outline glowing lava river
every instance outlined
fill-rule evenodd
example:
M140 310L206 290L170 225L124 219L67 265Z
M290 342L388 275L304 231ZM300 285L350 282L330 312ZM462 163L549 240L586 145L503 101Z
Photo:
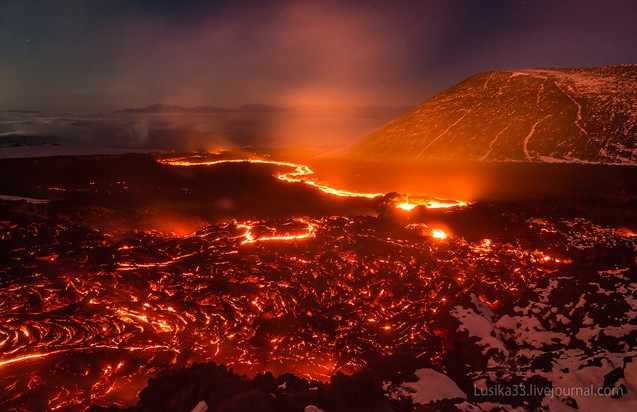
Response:
M512 302L533 282L558 273L570 265L568 239L602 239L615 245L634 244L634 238L612 230L580 223L556 230L551 222L526 221L519 224L534 245L487 239L467 240L417 222L396 221L390 224L374 217L339 217L274 219L216 224L186 236L138 231L119 236L43 213L26 215L21 224L0 220L0 403L7 410L81 410L92 404L130 405L148 379L167 367L210 361L225 364L243 374L291 372L311 379L325 380L338 371L353 373L375 358L406 354L435 364L447 353L445 332L449 327L450 309L477 296L494 311ZM293 168L293 172L278 175L279 180L305 183L332 195L374 197L380 194L362 194L337 190L308 179L312 172L306 166L278 162L274 164ZM461 206L465 202L422 200L426 207ZM164 163L177 166L212 165L220 162L197 163L175 158ZM274 163L260 160L223 160L229 162ZM558 259L548 250L561 251Z
M336 189L312 179L311 176L315 173L307 166L293 163L270 160L254 159L239 159L205 160L193 156L159 160L160 163L175 166L211 166L229 163L241 163L262 164L288 167L294 170L291 172L278 174L277 179L291 183L303 183L315 188L327 194L344 197L378 198L384 195L381 193L363 193ZM463 207L468 205L468 203L460 200L448 200L419 196L413 196L410 202L409 196L405 196L405 201L396 205L399 209L410 211L418 206L422 206L433 209L440 208L450 208Z

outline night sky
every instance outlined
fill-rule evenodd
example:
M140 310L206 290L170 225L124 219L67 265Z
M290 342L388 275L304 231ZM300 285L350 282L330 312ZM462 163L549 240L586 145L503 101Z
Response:
M148 105L159 102L173 104L235 107L247 103L287 105L318 105L415 105L476 72L531 67L583 67L637 62L637 1L439 1L257 1L61 0L57 1L1 0L0 5L0 110L17 108L68 111L96 111Z

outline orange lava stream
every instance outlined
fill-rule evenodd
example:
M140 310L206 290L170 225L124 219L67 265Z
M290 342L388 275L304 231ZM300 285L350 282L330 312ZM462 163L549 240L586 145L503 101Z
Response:
M175 166L206 166L227 163L242 163L265 164L278 166L291 167L294 171L277 175L277 179L292 183L303 183L309 185L329 194L345 197L352 197L375 198L383 195L383 193L362 193L336 189L306 178L315 173L307 166L287 162L253 159L231 159L211 161L204 161L200 162L188 160L185 158L179 158L175 159L163 159L159 160L160 163Z
M440 209L445 208L462 207L467 206L470 204L464 201L454 200L440 200L442 199L430 200L413 199L402 203L397 204L396 207L406 211L410 211L414 209L419 206L423 206L429 209Z
M287 233L284 235L262 236L255 236L252 232L253 226L249 224L240 224L236 226L239 228L245 228L246 230L245 235L244 233L245 240L240 243L243 244L247 244L254 243L262 241L285 241L300 240L309 238L314 236L315 227L312 224L301 219L298 221L304 223L308 226L307 227L304 232L297 234L291 234Z
M397 205L397 208L399 208L406 211L410 211L417 207L418 205L410 203L401 203Z
M32 359L40 359L54 354L59 353L65 352L65 350L58 350L53 352L45 353L35 353L31 354L8 359L0 360L0 368L7 365L15 363Z
M293 171L277 175L277 179L291 183L303 183L316 188L327 194L344 197L356 197L373 199L385 195L382 193L365 193L336 189L308 178L315 173L308 166L287 162L269 160L253 159L231 159L208 161L195 161L182 157L183 158L163 159L158 160L160 163L175 166L208 166L226 163L242 163L265 164L278 166L291 167ZM423 206L429 209L450 208L467 206L469 203L457 200L444 200L440 199L430 200L418 199L395 205L396 207L403 210L410 211L419 206Z
M448 236L443 230L439 229L433 229L432 233L432 237L439 239L447 239Z
M129 351L139 351L158 350L169 351L178 353L180 350L164 345L131 346L100 345L96 345L88 346L84 348L80 347L75 347L71 349L66 349L54 350L50 352L31 353L31 354L19 356L14 358L7 358L0 360L0 368L9 365L35 359L42 359L47 357L53 355L71 352L90 351L98 349L124 350Z

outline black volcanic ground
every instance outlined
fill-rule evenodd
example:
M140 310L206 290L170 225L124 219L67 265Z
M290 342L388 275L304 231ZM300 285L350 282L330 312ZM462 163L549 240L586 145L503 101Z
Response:
M423 180L422 187L435 188L435 176L484 174L520 187L482 193L479 202L460 210L395 210L392 195L371 199L336 198L306 186L277 181L278 166L238 164L181 168L157 163L152 155L110 156L0 160L0 194L54 200L46 204L0 201L0 404L6 410L82 410L92 404L144 411L190 411L202 400L211 410L302 411L310 404L327 411L483 410L523 408L628 408L635 398L637 236L635 169L628 167L595 167L580 165L514 165L486 173L484 167L408 170ZM547 389L587 384L622 391L620 396L606 397L489 394L487 388L516 387ZM246 224L256 237L303 234L311 227L313 236L305 239L246 243ZM320 160L313 165L320 177L352 166ZM444 375L458 388L454 395L427 397L425 388L445 388ZM445 229L451 236L445 240L431 237L433 228ZM360 166L355 174L373 177L372 166ZM214 361L234 368L234 372L210 363ZM157 377L138 395L148 378Z

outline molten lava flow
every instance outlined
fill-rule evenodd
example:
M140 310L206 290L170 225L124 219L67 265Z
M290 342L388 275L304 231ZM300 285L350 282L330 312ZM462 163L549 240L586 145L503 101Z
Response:
M449 200L451 201L429 201L426 206L428 208L446 208L457 207L466 206L469 204L468 203L461 201L455 201Z
M401 203L396 206L399 208L406 211L410 211L417 207L418 205L410 203Z
M246 230L244 235L245 239L240 244L247 244L265 241L287 241L307 239L308 238L314 236L315 227L310 223L300 219L297 221L308 226L298 233L294 233L287 232L283 235L279 235L259 236L252 233L254 226L248 223L236 225L239 228L245 228Z
M263 164L288 167L293 168L292 172L278 174L277 179L292 183L303 183L314 187L328 194L345 197L375 198L384 195L381 193L362 193L336 189L320 183L314 180L309 179L307 177L315 173L307 166L287 162L253 159L232 159L212 161L192 161L185 158L179 158L175 159L165 159L159 160L160 163L175 166L199 166L214 165L226 163L244 163Z
M448 236L443 230L439 229L433 229L432 232L432 237L439 239L447 239Z
M569 248L577 255L585 241L617 251L637 250L635 237L583 221L567 222L536 219L525 222L533 249L518 242L511 244L488 238L475 241L453 236L444 226L433 228L423 223L387 228L387 222L371 217L300 218L216 224L185 238L156 232L135 232L123 240L95 231L78 231L73 224L36 221L20 225L0 221L5 248L0 263L0 402L3 410L85 410L90 403L129 405L150 377L169 366L214 361L246 374L291 372L313 379L327 380L338 371L351 373L361 369L370 359L415 352L433 361L443 355L437 343L439 317L474 293L489 306L513 298L538 280L561 271L570 261ZM289 248L272 243L305 239ZM563 250L564 255L553 257L551 250ZM72 243L55 239L73 239Z
M0 367L14 363L25 361L33 359L41 359L47 356L62 352L64 351L56 351L48 353L35 353L14 358L0 360Z
M327 194L344 197L355 197L373 199L384 195L381 193L365 193L336 189L308 178L315 173L308 166L287 162L256 159L231 159L208 161L200 161L182 157L183 158L163 159L158 160L160 163L175 166L208 166L226 163L241 163L264 164L277 166L290 167L293 171L276 175L278 179L290 183L302 183L316 188ZM450 208L468 206L467 202L456 200L449 200L418 197L412 197L412 201L409 201L409 196L407 196L407 201L396 205L396 207L403 210L410 211L419 206L423 206L429 209Z
M397 208L407 211L410 211L414 209L419 206L423 206L428 209L442 209L447 208L462 207L467 206L470 204L464 201L454 200L432 199L422 198L414 198L410 199L407 197L406 201L401 203L397 204Z

